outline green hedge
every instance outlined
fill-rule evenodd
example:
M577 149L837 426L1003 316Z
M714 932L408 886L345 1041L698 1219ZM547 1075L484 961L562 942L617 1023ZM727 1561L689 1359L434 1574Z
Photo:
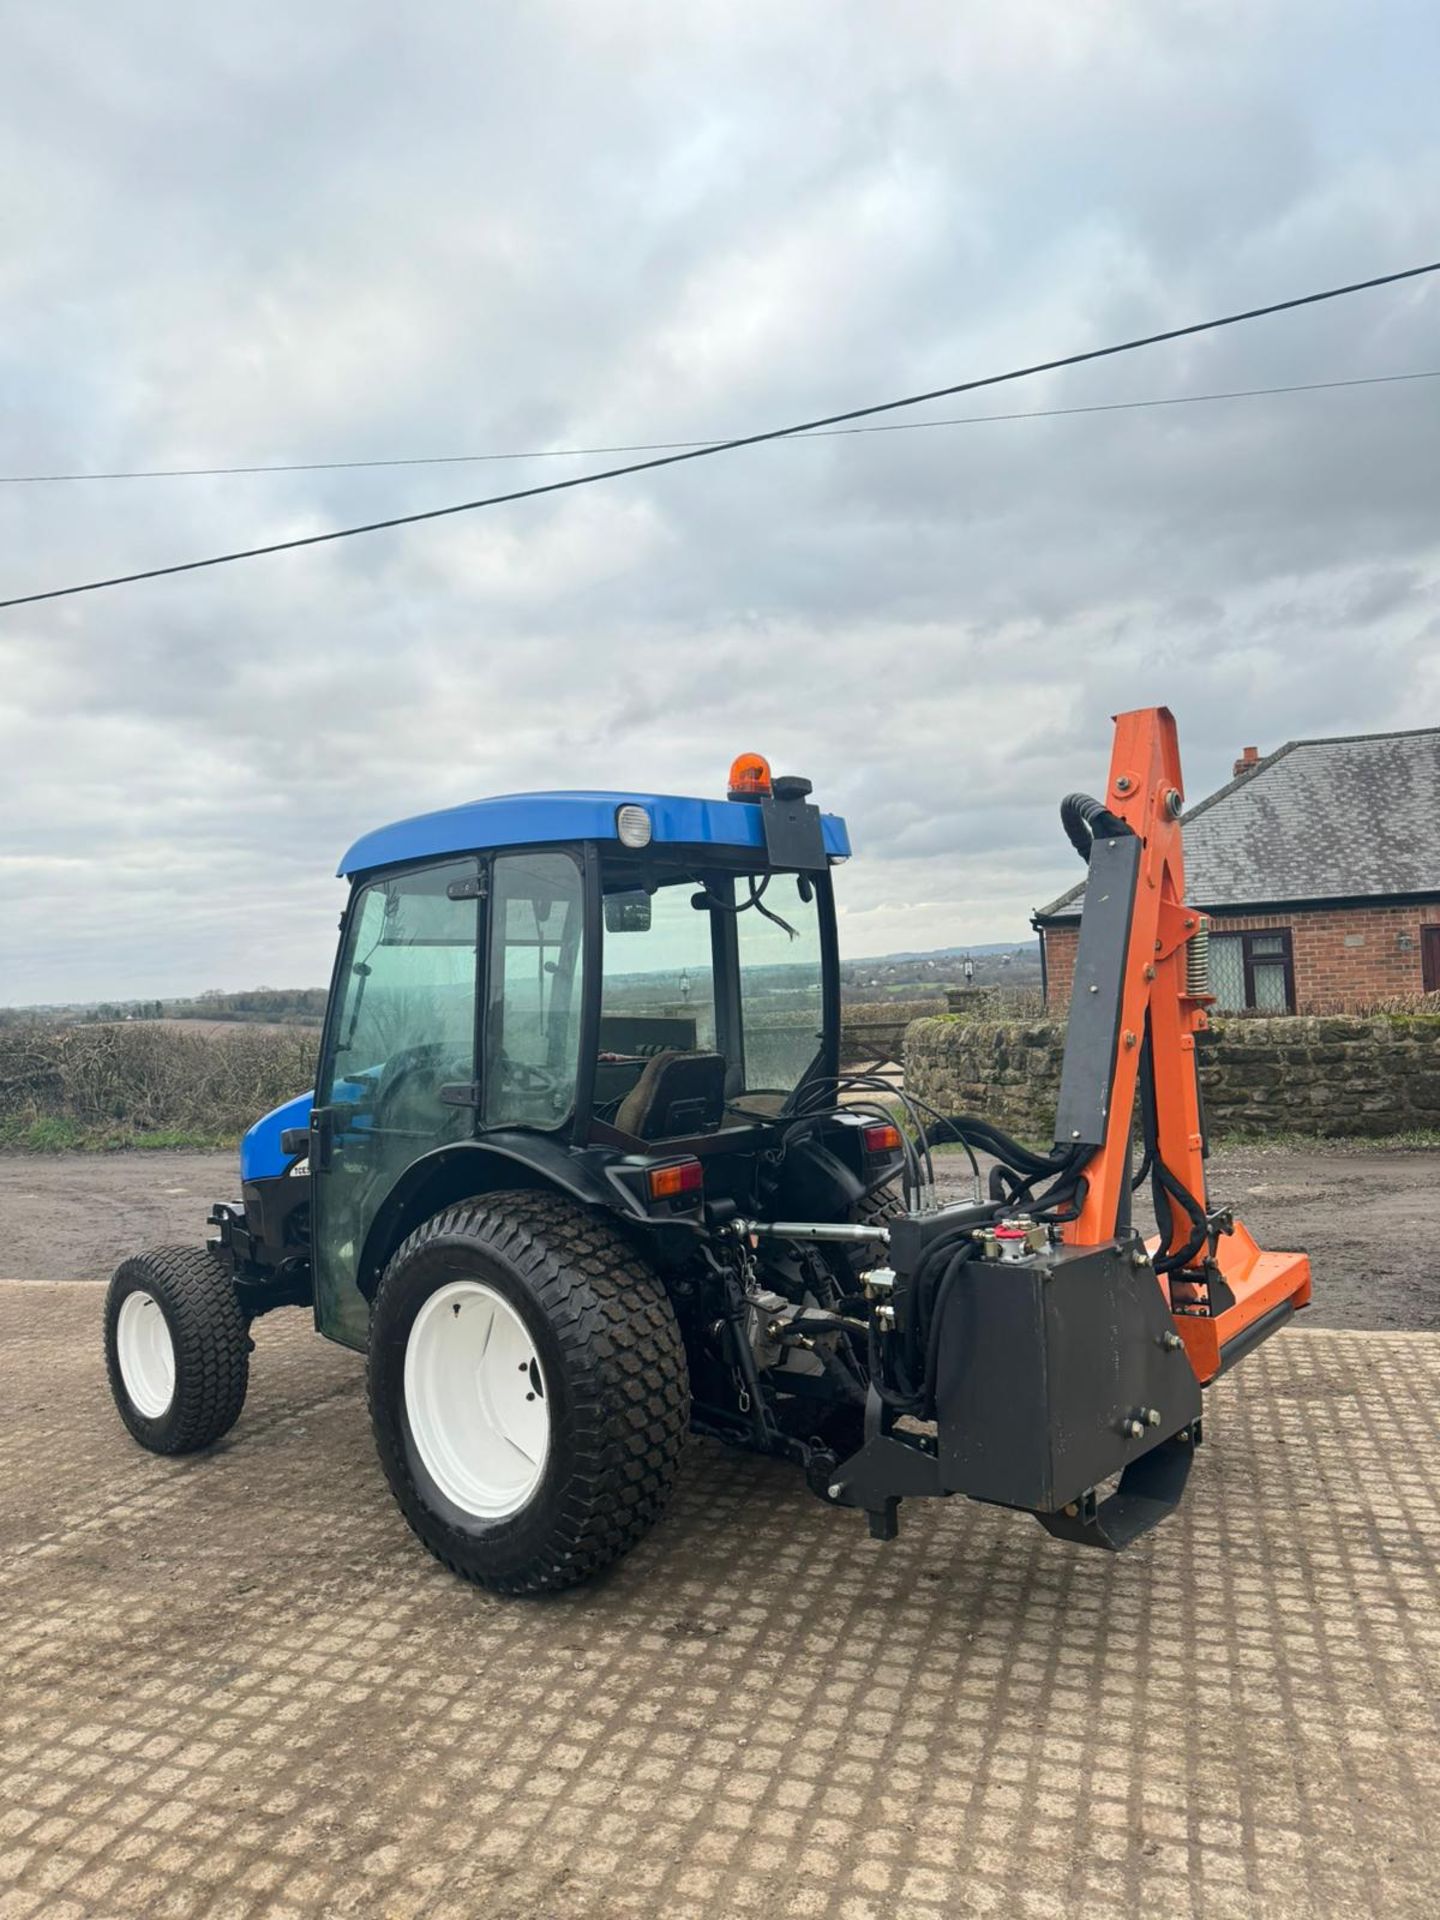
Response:
M65 1028L29 1027L0 1031L0 1145L38 1150L122 1145L195 1146L228 1144L265 1111L312 1086L318 1036L311 1030L240 1027L230 1031L187 1031L150 1021Z

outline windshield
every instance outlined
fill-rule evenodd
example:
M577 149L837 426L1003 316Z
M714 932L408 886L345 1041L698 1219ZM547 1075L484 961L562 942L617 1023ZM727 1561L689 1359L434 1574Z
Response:
M756 1091L788 1093L797 1085L820 1051L824 1003L820 919L813 884L792 873L748 875L689 868L657 876L652 869L606 872L598 1107L603 1112L647 1058L663 1050L719 1055L725 1060L725 1097Z
M475 865L473 860L438 866L371 883L358 892L348 923L344 961L339 975L331 1057L321 1077L319 1105L347 1087L371 1094L398 1092L402 1077L409 1104L423 1081L432 1096L440 1081L473 1078L475 947L476 940ZM470 894L452 898L450 888L468 883ZM453 1121L453 1109L437 1117Z

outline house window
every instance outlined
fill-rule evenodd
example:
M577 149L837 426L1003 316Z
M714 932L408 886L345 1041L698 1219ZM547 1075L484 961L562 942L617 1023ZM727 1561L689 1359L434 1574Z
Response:
M1210 935L1210 981L1219 1011L1254 1010L1278 1014L1293 1013L1295 1004L1291 937L1288 930Z

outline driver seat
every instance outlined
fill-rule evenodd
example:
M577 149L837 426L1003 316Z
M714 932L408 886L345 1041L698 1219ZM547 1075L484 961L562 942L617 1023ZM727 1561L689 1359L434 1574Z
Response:
M719 1053L666 1050L652 1056L617 1110L613 1124L620 1131L640 1140L651 1141L716 1130L724 1117L726 1060Z

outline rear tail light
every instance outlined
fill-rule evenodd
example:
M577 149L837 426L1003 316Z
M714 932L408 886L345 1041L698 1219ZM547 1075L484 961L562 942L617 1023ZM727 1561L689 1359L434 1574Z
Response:
M703 1187L703 1170L699 1160L691 1159L674 1164L650 1170L648 1174L648 1187L651 1200L671 1199L690 1193L698 1193Z
M900 1150L902 1142L898 1128L892 1124L882 1124L865 1127L864 1140L866 1151L873 1154L889 1153Z

